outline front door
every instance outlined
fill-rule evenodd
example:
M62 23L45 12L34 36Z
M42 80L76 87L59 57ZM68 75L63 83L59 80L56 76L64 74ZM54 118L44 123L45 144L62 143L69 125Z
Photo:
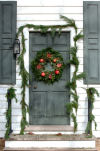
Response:
M66 103L70 101L69 89L67 87L66 89L66 84L70 79L70 71L69 67L66 67L63 72L63 74L60 80L52 85L45 84L44 82L35 81L34 76L33 77L31 70L31 66L30 68L30 75L32 75L32 80L30 80L30 87L29 92L30 96L29 109L29 121L30 125L69 125L70 121L69 117L66 113ZM29 37L29 41L30 41L29 45L30 49L29 51L29 55L30 65L31 63L31 62L36 55L36 53L44 48L51 47L55 50L60 52L62 55L65 63L67 63L68 60L69 62L70 54L69 56L70 42L70 33L68 32L62 32L60 36L59 35L57 32L55 36L53 39L49 32L46 34L42 34L39 32L30 32Z

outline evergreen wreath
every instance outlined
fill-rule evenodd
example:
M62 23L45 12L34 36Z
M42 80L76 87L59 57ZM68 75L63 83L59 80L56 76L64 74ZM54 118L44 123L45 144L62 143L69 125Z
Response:
M65 66L64 63L62 55L57 51L53 50L55 49L49 48L45 48L47 49L42 49L41 51L37 52L35 59L33 59L31 65L32 71L34 75L36 80L39 81L44 81L46 83L51 84L52 82L52 84L57 81L61 78L64 67ZM49 63L50 69L49 71L48 67L46 70L46 67Z

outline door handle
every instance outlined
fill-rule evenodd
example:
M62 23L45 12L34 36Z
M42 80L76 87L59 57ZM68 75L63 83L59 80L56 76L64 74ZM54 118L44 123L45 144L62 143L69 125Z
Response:
M37 89L37 86L35 84L33 88L36 89Z

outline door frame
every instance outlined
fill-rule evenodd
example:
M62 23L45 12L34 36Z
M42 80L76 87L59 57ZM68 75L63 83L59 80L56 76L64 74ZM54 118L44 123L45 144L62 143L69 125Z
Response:
M28 72L29 72L29 32L38 32L33 30L34 29L29 29L25 28L24 31L25 39L27 39L25 42L26 48L26 52L24 57L25 63L25 67ZM35 125L33 126L32 127L34 127L34 131L35 129L39 129L37 130L40 131L43 129L47 131L48 129L48 131L50 130L54 131L52 130L55 129L56 126L56 131L58 126L59 128L59 125L55 125L57 126L53 125L47 126L47 130L46 127L43 125L41 125L37 126L39 125ZM70 32L70 46L73 46L74 44L73 38L75 34L75 33L74 29L70 28L66 28L68 29L64 29L63 32ZM70 128L73 127L73 121L71 120L71 116L70 118L70 125L63 125L61 126L60 124L60 130L65 131L72 129ZM25 100L28 105L29 105L29 88L27 87L25 92L26 96L25 94ZM29 113L27 113L26 116L28 123L29 121ZM73 67L71 65L70 70L70 76L73 70ZM72 101L71 98L70 101ZM31 127L32 126L28 126L29 127ZM71 76L70 77L71 79ZM43 128L44 127L46 128Z

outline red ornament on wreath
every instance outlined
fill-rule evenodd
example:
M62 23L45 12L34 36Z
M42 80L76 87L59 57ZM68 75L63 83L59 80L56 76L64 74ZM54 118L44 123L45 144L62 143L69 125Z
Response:
M44 61L45 60L41 58L40 61L40 63L43 63Z
M55 74L58 75L60 73L59 70L55 70Z
M59 63L57 65L58 69L59 68L63 65Z
M42 72L41 75L43 77L45 77L46 73L45 75L45 72Z
M39 63L37 66L37 69L41 69L42 67Z
M53 56L49 53L47 53L47 57L50 58Z
M49 84L56 82L61 78L63 71L64 67L65 67L62 55L57 51L56 51L51 48L47 48L45 49L44 49L40 51L38 51L36 56L34 60L32 61L31 65L32 71L34 75L36 80L38 81L42 81ZM48 63L50 68L51 65L51 71L50 69L49 67L48 69Z
M53 59L53 62L56 63L57 59L55 59L57 58Z
M49 79L52 79L52 74L50 74L49 77Z

